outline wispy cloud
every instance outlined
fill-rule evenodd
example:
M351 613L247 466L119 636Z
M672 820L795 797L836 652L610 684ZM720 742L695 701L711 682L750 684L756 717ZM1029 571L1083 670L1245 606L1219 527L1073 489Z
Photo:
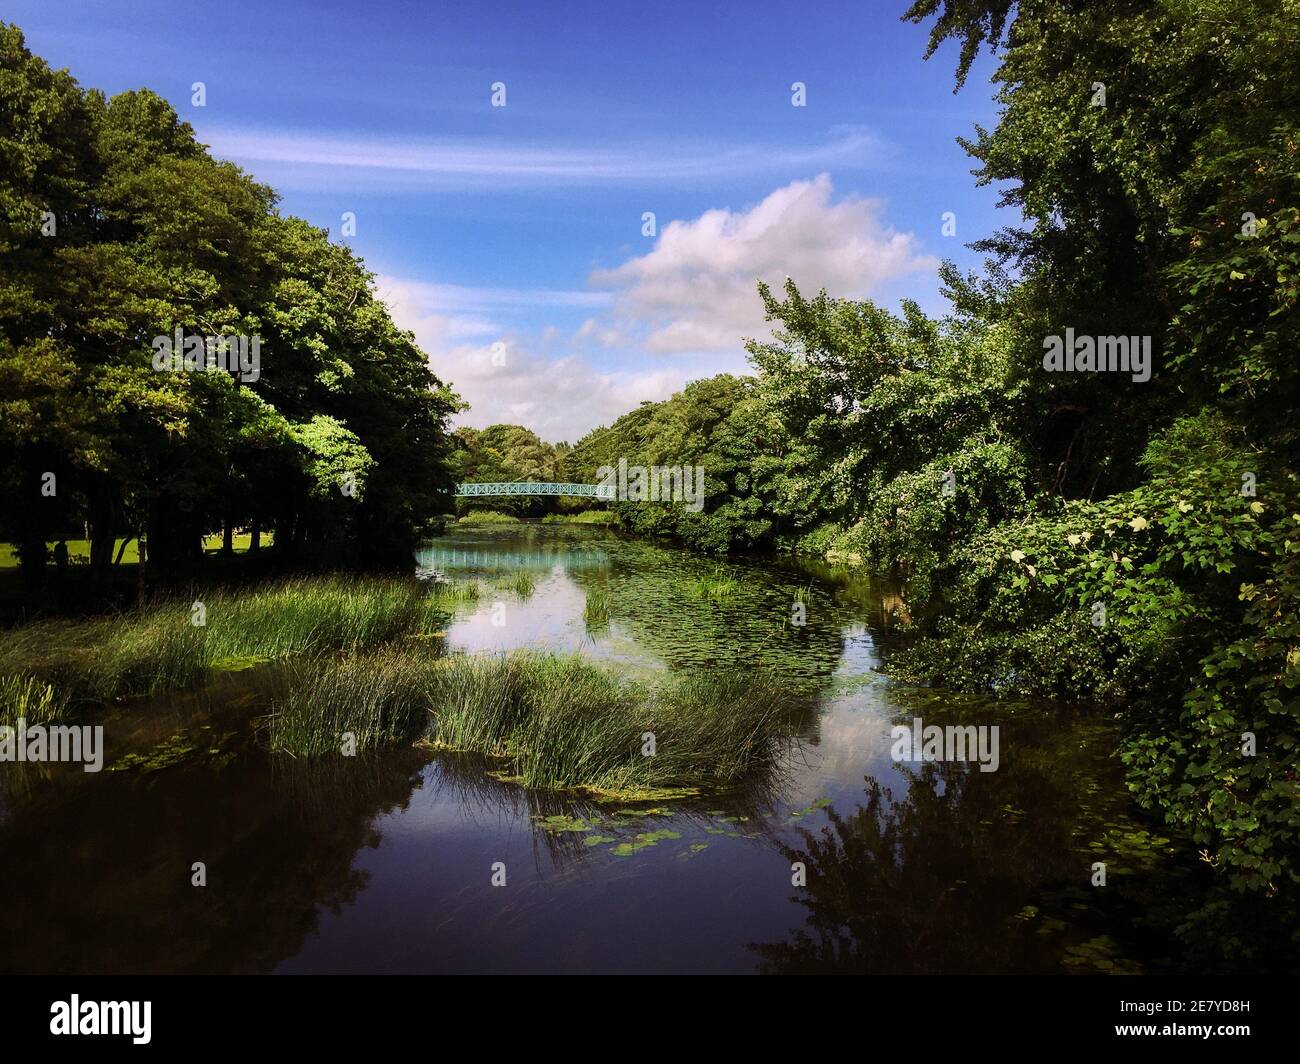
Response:
M607 292L581 290L533 289L521 289L467 286L421 282L402 281L409 295L419 298L422 305L430 311L445 312L457 312L523 308L558 307L597 308L612 303L612 296Z
M485 180L520 185L562 182L569 184L654 183L833 167L866 166L883 161L891 154L887 145L862 128L839 128L822 143L802 147L768 144L722 146L684 143L629 143L592 146L541 145L502 138L388 139L332 133L305 135L293 132L211 127L200 132L216 155L246 164L260 174L273 167L280 179L299 187L335 180L340 172L346 172L349 180L401 186L443 185Z

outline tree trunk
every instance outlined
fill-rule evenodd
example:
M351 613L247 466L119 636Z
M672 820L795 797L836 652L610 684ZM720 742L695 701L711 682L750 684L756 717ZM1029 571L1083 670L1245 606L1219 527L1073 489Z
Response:
M19 561L25 583L32 588L39 587L44 581L46 564L48 559L43 526L43 516L45 497L41 494L42 484L41 472L36 468L40 463L34 460L29 462L23 472L22 491L27 500L18 506L19 540Z
M89 492L91 537L90 546L90 565L93 578L97 581L106 580L110 574L116 535L116 508L113 485L105 477L95 476L91 483Z

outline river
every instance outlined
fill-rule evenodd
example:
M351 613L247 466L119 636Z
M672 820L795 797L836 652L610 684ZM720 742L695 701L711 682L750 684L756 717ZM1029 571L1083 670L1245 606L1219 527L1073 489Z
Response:
M403 749L321 763L268 754L260 730L278 667L219 675L202 690L139 702L114 711L109 766L130 750L181 751L149 771L84 772L59 764L11 778L0 811L5 917L0 969L22 972L1058 972L1155 970L1164 947L1139 929L1144 896L1168 888L1161 840L1136 819L1124 794L1108 719L1083 709L957 696L893 684L884 672L902 603L892 588L857 571L786 559L716 561L598 529L532 524L451 531L419 554L420 577L482 580L489 590L459 607L438 641L449 652L487 653L523 647L579 652L643 680L670 671L737 667L769 673L814 708L778 775L743 791L626 810L562 794L531 792L490 776L482 759ZM968 762L895 762L890 728L913 722L999 729L997 771ZM694 589L698 577L732 577L732 591L714 601ZM608 621L584 620L586 598L597 587L608 594ZM534 579L531 595L494 587L522 570ZM1106 862L1107 886L1094 885L1096 862ZM204 864L206 886L192 885L194 862Z

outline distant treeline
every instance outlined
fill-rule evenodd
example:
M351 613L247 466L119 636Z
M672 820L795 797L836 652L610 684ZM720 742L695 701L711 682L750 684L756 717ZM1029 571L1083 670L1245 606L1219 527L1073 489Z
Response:
M454 450L449 461L457 482L466 481L484 483L534 481L555 482L564 480L564 460L570 446L566 443L552 444L542 441L533 431L519 425L497 424L480 430L467 427L457 428L453 434ZM582 509L581 502L548 496L498 496L458 500L458 508L463 511L471 505L477 509L490 509L522 517L537 517L564 509Z
M230 163L214 160L164 99L144 89L106 98L29 53L18 28L0 23L0 537L17 543L23 569L38 581L46 563L46 541L89 526L92 568L101 576L110 568L115 538L144 535L150 572L163 578L199 552L203 534L248 529L256 541L268 530L283 555L327 552L375 563L409 562L412 547L435 514L450 509L447 420L457 400L430 371L412 336L395 327L360 259L321 230L277 211L277 195ZM192 367L206 363L208 338L232 338L246 361L257 353L257 370L192 372L165 359L179 335Z

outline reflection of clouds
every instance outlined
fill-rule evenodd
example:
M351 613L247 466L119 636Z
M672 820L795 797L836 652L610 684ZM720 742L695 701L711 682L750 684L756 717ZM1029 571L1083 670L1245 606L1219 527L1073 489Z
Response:
M902 780L890 758L891 716L895 711L880 685L835 695L824 703L819 725L819 741L815 747L804 744L803 758L807 767L795 766L797 774L791 785L790 800L793 805L805 804L832 791L851 799L861 799L863 776L874 775L889 787Z
M880 656L876 648L875 640L863 622L853 622L841 627L842 656L835 672L835 677L848 677L865 675L877 669L880 663Z

